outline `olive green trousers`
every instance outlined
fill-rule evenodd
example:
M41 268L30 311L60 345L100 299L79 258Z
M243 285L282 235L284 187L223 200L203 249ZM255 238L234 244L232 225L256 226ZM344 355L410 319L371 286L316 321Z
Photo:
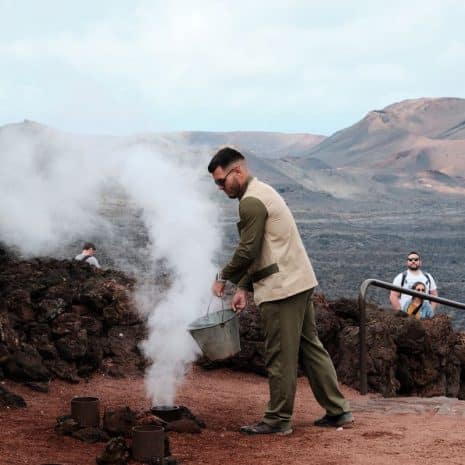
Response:
M315 398L328 415L337 415L350 411L350 407L340 391L338 385L337 376L331 358L318 338L312 299L313 289L306 291L279 301L264 302L259 306L265 337L265 364L268 372L270 399L263 420L266 424L283 426L290 423L292 415L296 390L298 363L299 359L305 375L308 379Z

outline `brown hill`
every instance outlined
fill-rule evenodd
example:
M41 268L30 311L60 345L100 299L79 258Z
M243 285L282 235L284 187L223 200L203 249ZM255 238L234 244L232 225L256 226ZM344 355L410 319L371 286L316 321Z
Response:
M351 126L336 133L308 151L306 156L319 158L335 167L359 165L382 160L386 157L402 151L433 145L435 141L460 140L464 130L465 112L465 99L449 98L440 99L425 99L409 100L391 105L381 110L375 110L368 113L362 120Z
M309 150L306 155L290 161L305 171L312 170L311 165L322 162L330 166L335 174L343 178L346 184L356 183L360 186L366 186L366 191L370 192L382 188L372 184L373 179L379 186L388 184L392 187L425 189L445 193L463 194L463 176L465 176L465 99L453 98L423 98L396 103L381 110L371 111L361 120L352 126L337 132ZM433 172L445 175L430 179ZM322 177L321 173L313 172L315 176Z

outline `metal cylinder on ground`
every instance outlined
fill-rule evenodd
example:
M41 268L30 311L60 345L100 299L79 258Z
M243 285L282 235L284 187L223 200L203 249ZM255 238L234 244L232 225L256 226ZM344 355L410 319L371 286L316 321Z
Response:
M165 432L163 427L154 425L140 425L132 428L133 437L132 442L132 454L134 459L146 463L155 463L163 464L164 458L164 452Z
M96 397L74 397L71 402L71 415L74 420L82 427L98 427L100 423L100 400Z

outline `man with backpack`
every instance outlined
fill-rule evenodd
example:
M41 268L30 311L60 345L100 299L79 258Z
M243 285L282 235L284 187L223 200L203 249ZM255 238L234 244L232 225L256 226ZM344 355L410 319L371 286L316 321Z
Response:
M421 259L419 253L415 251L411 251L407 257L407 269L395 277L393 284L400 287L411 289L414 284L420 282L425 285L425 292L434 296L438 296L437 286L431 274L421 270ZM398 311L403 309L405 304L411 297L407 294L403 294L396 291L390 291L390 301L394 310ZM437 303L432 302L431 305L434 311L437 306Z
M100 268L100 267L99 263L97 259L94 255L96 251L96 248L94 244L90 242L86 242L83 246L81 253L76 256L75 259L76 260L80 261L84 261L90 265Z

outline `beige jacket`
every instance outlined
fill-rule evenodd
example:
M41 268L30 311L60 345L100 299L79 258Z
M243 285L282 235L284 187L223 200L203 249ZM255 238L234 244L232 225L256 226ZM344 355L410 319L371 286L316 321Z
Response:
M312 266L303 244L294 219L288 207L282 197L270 186L254 178L249 183L241 201L248 197L254 197L260 200L264 205L268 214L266 222L261 252L249 268L249 274L253 283L254 293L254 299L257 305L263 302L283 299L315 287L318 283Z

